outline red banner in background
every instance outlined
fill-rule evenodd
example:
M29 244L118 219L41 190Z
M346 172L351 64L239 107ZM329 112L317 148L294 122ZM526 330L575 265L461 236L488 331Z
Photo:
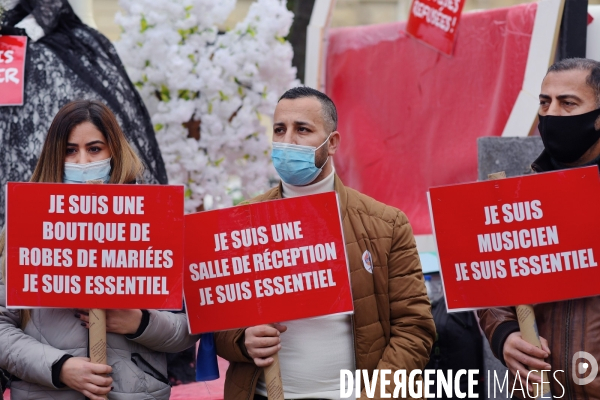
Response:
M24 94L25 58L27 43L27 36L14 36L0 35L0 106L15 105L22 105L24 101Z
M431 46L441 52L447 55L451 55L454 47L458 25L465 0L413 0L406 28L407 33L419 40Z
M184 286L186 305L191 333L202 333L353 311L353 305L337 196L334 192L316 195L271 201L188 215L185 216L185 253Z
M536 10L536 2L507 8L465 13L461 16L460 35L451 58L442 56L405 34L405 23L398 23L331 29L329 36L326 81L326 92L336 104L339 118L338 128L342 140L335 157L335 167L344 184L387 204L400 208L407 214L416 235L432 234L426 194L430 187L477 180L477 138L483 136L500 136L522 86L527 57Z
M183 214L183 186L20 183L8 182L7 187L7 272L6 276L7 304L9 308L35 307L120 309L143 308L181 310L182 306Z
M600 197L600 182L597 166L521 177L435 188L430 189L430 202L448 310L457 311L468 309L511 306L549 302L600 295L600 269L597 264L600 260L600 225L600 209L597 204Z

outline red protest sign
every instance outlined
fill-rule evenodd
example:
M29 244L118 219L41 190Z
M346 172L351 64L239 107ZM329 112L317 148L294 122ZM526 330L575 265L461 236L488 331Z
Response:
M0 35L0 106L15 105L23 105L24 81L25 57L27 44L27 36L14 36Z
M456 34L456 32L465 0L413 0L406 28L407 33L419 40L433 47L444 54L451 55L453 51Z
M533 304L599 295L600 262L600 227L597 223L600 213L597 203L600 196L600 183L597 166L506 179L434 188L430 189L429 197L448 310L457 311L468 309Z
M185 216L184 292L191 333L202 333L352 311L353 306L337 196L334 192L316 195L270 201Z
M183 214L183 188L178 186L138 185L115 185L16 183L8 182L7 187L7 244L7 268L6 272L7 304L9 308L37 307L80 308L131 308L182 309Z

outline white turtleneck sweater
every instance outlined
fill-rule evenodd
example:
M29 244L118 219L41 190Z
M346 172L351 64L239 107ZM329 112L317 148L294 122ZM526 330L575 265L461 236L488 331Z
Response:
M319 398L326 399L340 399L340 369L347 369L353 371L355 367L355 363L351 317L347 314L339 314L322 317L282 322L289 329L281 335L281 349L279 353L279 359L285 399ZM324 180L307 186L293 186L282 182L284 198L322 193L334 190L334 170ZM256 392L261 395L267 396L264 378L262 374L257 384Z

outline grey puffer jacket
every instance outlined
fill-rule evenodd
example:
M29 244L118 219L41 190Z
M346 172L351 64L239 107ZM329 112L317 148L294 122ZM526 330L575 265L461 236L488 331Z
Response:
M11 383L11 400L55 399L68 400L84 400L84 395L67 387L59 389L52 384L52 366L66 354L78 357L86 357L88 353L88 331L74 315L75 311L71 309L35 309L31 311L31 319L22 331L19 325L20 315L19 310L6 310L5 305L5 288L0 279L0 367L18 378ZM112 366L113 389L108 395L108 400L169 399L171 390L166 378L167 374L166 352L177 352L192 347L199 337L188 334L187 320L185 314L177 314L153 310L149 310L149 324L141 335L131 340L122 335L107 333L107 352L108 364Z

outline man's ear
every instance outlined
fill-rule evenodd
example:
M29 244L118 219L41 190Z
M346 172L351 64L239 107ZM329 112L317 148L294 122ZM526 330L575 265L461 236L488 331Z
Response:
M340 144L341 138L341 134L337 131L333 131L335 132L332 132L329 138L328 149L328 154L329 156L333 156L336 152Z

